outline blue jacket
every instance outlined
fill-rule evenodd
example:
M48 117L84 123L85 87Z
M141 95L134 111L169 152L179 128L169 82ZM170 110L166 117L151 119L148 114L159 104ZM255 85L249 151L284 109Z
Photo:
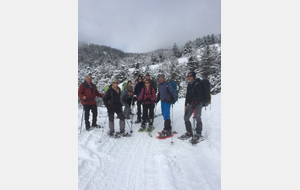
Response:
M167 91L166 84L167 84L165 80L163 83L160 83L159 88L159 97L158 97L160 100L165 102L165 101L171 97L171 94L174 98L175 97L175 93L174 89L173 89L171 84L168 85L169 92Z

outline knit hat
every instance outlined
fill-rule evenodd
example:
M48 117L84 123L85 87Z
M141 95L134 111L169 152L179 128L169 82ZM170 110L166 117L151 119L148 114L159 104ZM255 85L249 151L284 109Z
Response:
M189 72L188 75L191 74L195 80L196 77L196 74L193 70L192 72Z
M165 80L165 75L164 74L160 74L159 73L158 78L161 77L163 77Z
M116 81L118 81L116 77L115 76L112 80L112 83Z
M149 72L148 74L147 72L146 76L150 76Z

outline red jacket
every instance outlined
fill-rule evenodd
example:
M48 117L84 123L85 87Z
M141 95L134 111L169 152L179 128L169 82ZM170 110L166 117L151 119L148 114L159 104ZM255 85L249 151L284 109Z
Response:
M78 95L82 101L81 100L81 104L88 105L96 105L96 101L95 100L96 96L103 98L103 94L99 93L96 87L92 82L90 87L87 82L85 82L81 84L78 91ZM86 96L86 99L84 103L83 96Z
M138 101L143 101L143 104L154 104L156 99L156 96L155 89L150 87L148 90L145 86L145 88L142 88L140 96L138 97ZM151 103L150 101L146 101L147 98L150 98L151 99ZM152 92L150 91L151 89L152 91Z

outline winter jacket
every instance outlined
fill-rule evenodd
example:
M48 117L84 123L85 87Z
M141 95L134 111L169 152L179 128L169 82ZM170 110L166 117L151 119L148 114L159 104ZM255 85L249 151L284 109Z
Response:
M169 93L166 86L166 84L167 84L165 80L164 82L159 84L159 93L157 99L158 97L158 101L159 100L170 103L172 102L171 100L172 96L174 99L175 95L174 89L173 89L171 84L168 85Z
M188 84L186 96L185 102L185 106L192 105L197 105L202 104L203 100L203 91L201 83L199 78L198 78L192 83L189 82Z
M92 82L90 85L85 81L79 86L78 95L82 101L81 100L81 104L88 105L96 105L96 101L95 100L96 96L103 98L103 94L99 93L95 85ZM83 96L86 96L86 100L84 102Z
M107 91L104 96L103 100L105 105L108 108L106 109L115 108L120 108L122 107L120 98L121 94L121 90L118 86L119 90L119 93L116 92L112 87L112 85L110 85L109 89Z
M136 97L139 97L141 92L142 88L144 88L144 82L142 81L143 82L138 82L138 85L137 83L134 90L134 94L138 96Z
M155 102L156 97L155 90L155 89L151 87L148 89L146 89L146 87L142 89L141 92L140 96L138 97L138 101L142 101L142 104L154 104ZM148 97L149 99L150 97L151 101L147 100Z
M126 107L126 104L129 105L131 104L132 96L130 95L128 95L128 91L126 90L125 90L121 92L120 100L122 105L124 106L125 105Z
M130 88L133 92L133 87L128 85L124 88L124 91L128 91Z
M157 82L153 80L150 79L150 85L153 89L154 88L156 94L157 90Z

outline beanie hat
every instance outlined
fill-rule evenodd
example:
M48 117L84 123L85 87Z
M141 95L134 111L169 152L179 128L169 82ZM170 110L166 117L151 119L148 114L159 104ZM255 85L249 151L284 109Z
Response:
M112 83L116 81L118 81L116 77L115 76L112 80Z
M158 78L161 77L163 77L165 80L165 75L164 74L160 74L159 73Z
M194 71L187 73L192 75L194 79L196 78L196 74Z
M148 74L147 72L146 76L150 76L149 72Z

